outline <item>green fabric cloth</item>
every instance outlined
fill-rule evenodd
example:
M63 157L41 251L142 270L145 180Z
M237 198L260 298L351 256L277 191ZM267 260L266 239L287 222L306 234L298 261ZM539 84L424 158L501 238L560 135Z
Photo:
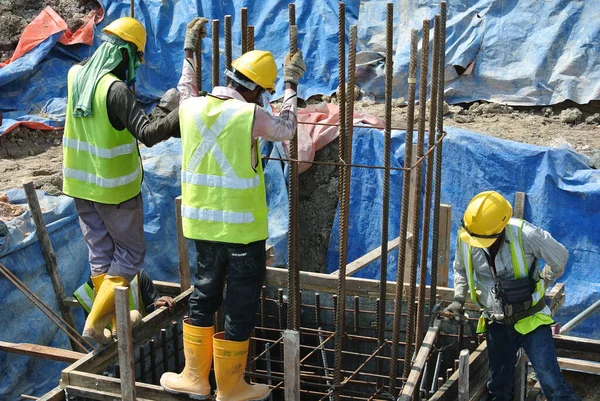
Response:
M121 49L126 49L129 55L128 78L128 83L132 83L135 77L136 70L142 64L137 53L137 47L133 44L112 35L108 35L103 44L98 48L87 62L77 74L72 90L73 108L72 112L74 117L87 117L93 115L92 105L93 99L97 84L102 77L116 68L121 62L123 58Z

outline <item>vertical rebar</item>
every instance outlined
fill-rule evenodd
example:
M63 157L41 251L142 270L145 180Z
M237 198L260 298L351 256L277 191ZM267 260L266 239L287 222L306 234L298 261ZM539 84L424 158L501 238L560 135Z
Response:
M392 96L393 82L392 84L393 70L393 3L389 2L386 8L386 38L385 93L385 120L383 157L384 161L383 180L382 209L381 248L379 291L379 302L377 310L377 330L378 346L381 346L385 340L385 320L387 285L388 249L389 219L390 178L391 154L390 156L391 141L391 134L392 120L391 116ZM378 358L376 363L378 376L382 374L383 362ZM383 383L382 379L378 378L377 388L381 387Z
M347 244L346 203L346 170L343 165L345 162L347 152L346 137L346 91L345 62L346 58L345 47L345 3L341 2L338 5L338 66L339 72L338 95L338 99L340 122L338 138L339 138L339 157L342 164L339 170L339 251L337 300L335 327L334 366L333 389L333 400L338 401L340 396L340 387L342 380L342 353L344 332L345 312L345 281Z
M441 188L442 162L442 142L439 142L435 150L435 171L433 208L434 212L433 216L432 241L432 256L431 279L431 299L434 299L437 287L437 272L439 243L438 239L439 231L439 223ZM438 84L436 126L436 141L440 139L443 133L444 75L446 39L445 41L446 19L446 1L440 2L440 27L438 55Z
M429 38L430 24L429 20L424 20L423 25L422 32L420 84L419 105L418 142L417 143L417 160L424 156L425 129L427 91L429 52ZM412 262L415 269L418 263L418 254L419 248L418 244L425 240L423 237L419 242L419 221L421 213L423 162L416 167L416 183L414 191L415 196L413 222L414 231L413 236ZM425 263L419 264L419 287L416 319L417 317L415 341L415 350L419 349L423 340L424 332L423 322L424 318L425 294L426 288L427 264L425 260Z
M442 355L443 355L441 351L438 351L438 353L432 377L432 382L429 394L432 395L437 391L437 384L436 380L439 375L441 367L442 359Z
M431 89L429 107L429 124L427 144L429 150L434 146L435 140L435 131L437 111L437 100L438 82L437 78L439 69L438 63L439 49L440 15L434 16L434 32L432 56ZM434 165L434 153L432 152L427 155L425 169L426 167L424 206L422 228L422 239L420 261L421 266L427 265L428 260L431 207L432 189L432 184ZM437 277L433 275L433 269L430 277L431 288L429 302L429 310L431 311L436 302L434 287Z
M172 329L172 335L173 347L175 366L175 371L179 371L181 369L180 366L179 345L179 338L178 323L177 321L173 321L171 325Z
M163 368L164 372L168 372L169 371L168 364L168 353L167 334L166 329L161 329L161 345L163 357Z
M284 324L285 317L284 316L284 292L282 288L279 288L277 292L278 319L279 328L281 330L281 335L283 336L283 330L285 329ZM283 341L280 341L280 350L281 360L283 360L284 351L283 346Z
M135 1L133 0L131 0L130 5L130 16L131 18L135 18Z
M248 50L247 30L248 24L248 10L246 7L242 7L241 10L241 28L240 32L241 36L242 54L246 53Z
M247 37L248 43L248 51L250 51L254 50L254 46L255 32L254 34L255 27L250 25L248 27Z
M158 384L158 379L156 363L156 356L155 341L153 338L149 340L150 368L152 381L152 384Z
M289 186L288 190L289 204L288 227L288 304L290 311L288 314L288 329L298 330L299 326L300 304L298 300L299 282L298 255L299 244L298 229L298 196L299 191L298 182L298 166L297 162L291 161L289 171ZM297 50L297 27L295 24L295 8L294 4L289 4L289 34L290 54L294 54ZM296 130L294 137L289 141L290 155L292 160L298 160L298 139Z
M359 296L354 296L354 332L357 333L359 332L359 317L360 319L359 313L360 309L359 308Z
M262 328L265 328L266 320L266 286L262 286L260 294L260 324ZM262 335L265 336L265 333L263 329Z
M224 36L225 58L225 66L228 71L231 71L232 55L232 36L231 32L232 26L232 19L231 15L225 15L224 20ZM229 84L230 78L226 76L226 85Z
M402 303L402 297L406 256L406 242L408 227L408 217L410 197L410 188L411 174L410 165L412 158L412 149L414 117L414 106L416 75L416 62L418 38L417 31L413 29L411 31L411 44L408 83L407 127L405 137L404 167L409 169L404 171L403 177L402 200L397 268L394 317L390 366L389 386L391 395L396 395L396 389L398 354L398 346L400 334L400 326ZM410 313L407 316L407 325L405 355L408 351L412 337L412 317ZM404 366L410 365L410 359L404 359ZM408 308L411 308L411 302L408 302Z
M347 81L348 79L348 91L346 95L347 102L346 111L346 137L345 141L346 149L346 156L345 160L347 165L345 174L346 184L346 226L348 225L349 217L350 192L351 174L352 155L353 129L354 100L355 100L356 55L357 39L357 25L351 25L349 33L350 33L349 44Z
M199 38L196 45L195 54L194 52L195 58L195 62L196 82L198 90L198 91L202 91L202 40L203 39Z
M315 293L315 325L317 328L321 327L321 312L320 295L319 293Z
M464 336L464 326L462 323L458 328L458 344L457 355L460 356L460 352L463 350Z
M220 86L219 71L220 62L219 41L219 19L213 19L212 22L212 87L214 88Z
M140 374L140 381L145 383L146 381L146 372L145 353L145 349L143 345L139 348L139 354Z
M412 212L413 222L412 226L414 231L412 240L413 242L409 280L409 284L407 298L407 305L408 309L407 316L406 341L404 361L404 368L403 377L408 377L412 359L415 319L415 299L417 250L419 242L418 239L418 222L420 203L420 197L416 190L420 188L420 180L415 183L415 189L412 194L413 198L413 208ZM414 121L414 110L416 86L416 66L418 50L418 41L417 30L411 31L411 50L408 83L408 101L406 141L404 145L408 148L412 148ZM412 150L408 158L409 166L412 159Z

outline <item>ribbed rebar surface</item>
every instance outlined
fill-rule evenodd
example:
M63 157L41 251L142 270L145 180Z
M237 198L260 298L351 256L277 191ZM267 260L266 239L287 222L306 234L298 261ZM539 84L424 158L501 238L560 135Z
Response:
M335 334L333 396L333 401L338 401L340 397L342 377L342 353L344 333L345 309L345 284L346 258L347 237L346 239L347 227L343 224L346 219L345 213L346 207L346 168L340 165L339 176L339 252L338 275L337 302L335 325ZM340 121L339 133L338 137L339 143L339 158L343 165L346 161L345 158L347 153L346 142L346 90L345 68L346 64L345 43L345 4L341 1L338 5L338 63L339 73L338 98Z
M213 18L212 23L212 88L220 86L219 71L220 62L219 43L219 20Z
M419 266L419 287L417 309L416 318L417 316L415 340L415 350L418 350L423 339L423 325L426 283L427 267L427 263L418 264L419 249L418 245L427 240L423 236L419 242L419 236L414 234L419 232L419 220L421 213L421 198L423 162L416 167L415 204L413 219L413 236L412 259L414 267ZM417 152L417 159L421 158L424 153L424 148L425 126L428 73L429 49L429 38L430 24L429 20L424 20L422 29L421 50L420 90L419 99L419 114Z
M386 38L385 93L385 120L383 157L385 170L383 172L382 216L380 276L379 285L379 298L380 302L377 311L377 331L378 345L384 344L385 338L385 314L388 261L389 209L390 187L390 173L391 157L390 153L391 143L391 132L392 122L391 115L393 80L393 3L387 3L386 10ZM383 367L381 360L377 359L377 373L381 374ZM382 386L382 380L378 380L378 386Z
M241 27L240 34L241 36L242 54L246 53L248 50L247 30L248 24L248 10L246 7L242 7L241 10Z
M411 30L411 46L409 66L408 89L407 120L406 140L405 145L406 149L412 148L414 123L414 114L416 83L417 57L418 53L418 35L417 30ZM414 309L416 277L416 267L414 263L411 263L410 275L410 283L407 296L407 301L408 305L406 337L404 372L403 377L407 377L410 370L410 363L412 355L414 336ZM412 149L410 154L405 150L405 167L408 160L408 165L411 166L412 154ZM418 241L413 236L413 249L417 246ZM413 200L414 205L418 205L418 197ZM403 262L404 264L405 255L403 255ZM410 186L410 180L408 185Z
M248 51L250 51L254 50L254 37L255 39L254 26L249 25L251 26L248 26L247 38L248 42Z
M435 297L437 286L437 273L439 246L438 236L439 232L439 222L441 190L442 166L442 142L439 142L435 150L435 169L434 188L432 242L431 295L431 299L435 301ZM444 77L445 55L446 39L445 41L446 19L446 1L440 2L440 29L438 55L438 91L437 95L436 140L439 140L443 133L443 114L444 92Z
M407 126L405 138L405 144L404 167L409 169L412 157L412 147L414 116L414 106L417 54L417 48L418 40L417 31L413 29L411 32L411 47L408 80L408 91ZM402 204L400 226L397 271L396 282L399 284L404 282L404 275L406 256L406 244L410 195L410 182L411 170L405 170L403 176ZM398 348L399 343L403 285L397 285L395 293L395 302L394 319L392 337L391 362L390 368L389 385L390 393L395 396L396 392ZM407 328L407 344L409 340L409 333ZM413 318L409 315L406 323Z
M225 66L227 70L231 71L232 55L232 31L231 33L232 25L232 19L231 15L226 15L224 18L224 30L225 62ZM230 80L227 76L226 79L226 84L228 84Z
M202 91L202 39L198 39L195 51L195 61L196 81L198 91Z

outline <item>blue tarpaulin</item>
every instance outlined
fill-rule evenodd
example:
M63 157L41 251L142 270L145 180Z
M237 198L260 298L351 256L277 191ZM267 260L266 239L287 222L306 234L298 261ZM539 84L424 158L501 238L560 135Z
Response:
M541 105L554 104L569 99L581 104L600 99L600 68L598 63L600 36L600 2L550 0L541 2L469 0L460 2L449 2L448 11L446 67L446 100L451 103L485 100L516 105ZM254 1L224 2L182 0L161 2L146 0L136 2L136 17L142 21L148 30L147 61L138 74L137 91L140 100L147 102L155 101L168 89L176 86L181 69L183 54L182 49L187 21L198 15L223 20L224 15L233 15L233 57L240 55L240 8L245 6L249 9L248 23L255 26L255 47L273 51L280 66L289 46L287 38L288 27L287 2L267 1L256 7ZM0 129L0 135L17 120L28 119L30 115L38 115L49 98L66 98L66 74L71 65L89 56L101 40L101 29L116 18L129 15L129 2L100 0L106 15L97 30L93 48L84 45L66 46L56 43L60 33L51 36L23 57L0 70L0 111L14 113ZM299 44L306 58L307 72L301 82L299 96L305 98L318 93L331 94L337 87L337 0L319 0L309 2L297 1L296 16L299 29ZM383 97L385 10L386 0L357 1L347 1L347 25L359 23L358 84L366 94ZM409 55L410 28L420 29L423 19L432 19L439 9L437 2L407 1L394 2L395 42L394 69L394 97L405 96ZM211 31L203 41L203 88L211 88ZM223 23L220 32L221 44L220 74L222 83L224 60ZM61 126L64 122L59 115L50 126ZM276 96L281 95L282 83L280 79Z
M454 128L447 127L448 135L444 141L443 183L441 201L453 206L451 247L453 260L455 239L461 215L472 196L483 190L496 189L512 202L516 191L526 192L525 219L547 230L569 250L570 255L565 273L559 281L567 283L566 300L557 317L557 321L565 323L600 297L600 277L596 268L600 259L600 170L589 169L579 155L568 150L539 147L489 137ZM180 141L175 138L148 149L141 149L145 170L143 188L147 253L144 267L153 279L177 282L178 272L174 198L180 194ZM73 201L66 196L52 197L38 192L67 293L71 293L88 278L87 250L79 228ZM352 172L348 261L354 260L380 245L382 177L382 171L356 168ZM5 341L33 343L68 348L68 339L6 280L0 280L0 315L5 323L0 328L0 338ZM58 308L40 249L31 220L27 214L9 222L11 245L0 261L54 309ZM56 385L62 364L36 360L32 358L0 352L0 371L7 372L0 380L0 395L7 400L17 399L21 393L39 395ZM284 166L278 161L269 161L265 170L269 211L269 241L275 248L276 265L284 265L286 259L288 202ZM354 164L382 165L383 134L378 130L362 128L353 131ZM398 235L402 177L401 171L392 171L388 238L394 238ZM572 331L574 335L600 338L600 316L593 316ZM404 146L404 132L394 131L392 141L392 167L403 166ZM337 268L338 231L336 219L333 226L327 261L329 272ZM379 266L376 261L359 273L360 277L379 278ZM396 251L389 255L388 280L396 280ZM22 190L12 190L7 193L12 203L26 203ZM77 318L81 330L83 317L80 313ZM272 156L278 156L278 147L273 147Z

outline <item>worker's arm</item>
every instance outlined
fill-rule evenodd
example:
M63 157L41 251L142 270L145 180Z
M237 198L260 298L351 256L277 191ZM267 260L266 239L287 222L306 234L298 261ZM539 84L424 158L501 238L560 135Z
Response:
M522 233L523 245L525 253L533 254L536 258L544 260L546 264L541 274L541 276L545 283L547 288L552 284L563 274L568 258L568 251L563 245L556 240L546 231L527 222L524 221Z
M107 99L107 106L108 116L111 124L115 129L120 130L127 128L131 134L145 145L149 147L172 136L179 137L179 123L178 108L172 111L166 116L151 122L140 105L138 104L134 94L129 89L125 83L121 81L116 81L109 88Z
M175 303L173 298L166 296L160 297L158 292L152 280L145 270L141 270L138 276L139 287L146 312L150 313L162 306L166 306L170 309L172 309Z
M185 58L183 62L182 73L180 79L178 83L177 88L180 94L180 104L186 99L198 96L198 91L195 68L194 67L194 56L193 51L189 50L185 50Z
M454 299L464 302L465 301L468 289L468 279L466 270L462 263L461 251L460 250L460 246L458 243L456 250L453 267L454 273Z

